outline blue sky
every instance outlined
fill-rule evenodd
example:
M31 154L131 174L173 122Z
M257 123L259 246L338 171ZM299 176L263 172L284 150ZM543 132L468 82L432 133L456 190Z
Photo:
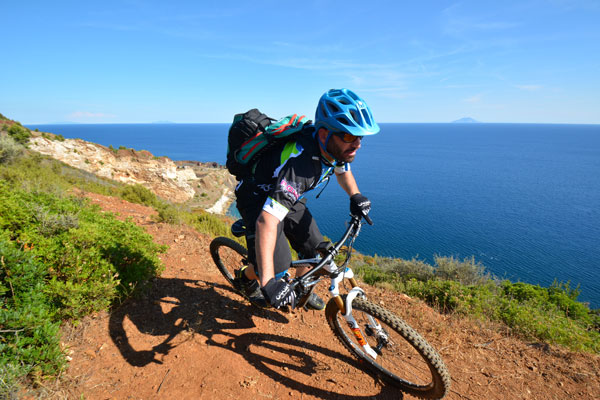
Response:
M305 1L247 1L155 1L53 1L2 2L1 11L0 113L24 123L80 122L101 123L172 121L177 122L229 122L235 113L256 107L276 118L298 112L312 116L320 94L331 88L349 87L367 100L378 122L447 122L466 116L485 122L600 123L600 0L452 1Z

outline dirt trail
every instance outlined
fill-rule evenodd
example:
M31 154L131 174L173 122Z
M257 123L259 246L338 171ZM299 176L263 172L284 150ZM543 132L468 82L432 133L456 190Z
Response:
M113 313L102 313L85 319L77 328L64 328L63 341L73 353L68 372L68 397L92 399L349 399L390 399L403 398L400 392L382 385L358 368L358 364L332 335L321 312L302 312L286 314L253 308L228 287L211 260L208 248L211 239L189 228L152 222L153 209L112 198L89 193L90 198L104 209L130 218L153 236L156 242L169 245L169 251L161 257L167 269L153 283L152 290L143 298L129 301ZM367 286L370 297L396 313L426 337L441 354L452 375L452 390L448 399L597 399L600 392L600 358L523 342L465 320L439 314L419 301Z

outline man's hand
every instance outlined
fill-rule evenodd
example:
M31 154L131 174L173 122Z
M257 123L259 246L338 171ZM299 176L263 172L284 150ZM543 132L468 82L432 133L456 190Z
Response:
M261 290L265 298L273 307L278 308L289 304L292 308L295 308L297 301L296 295L289 284L282 279L278 280L271 278Z
M370 200L361 194L357 193L350 197L350 211L352 215L359 217L364 217L367 222L371 225L374 225L368 214L371 208L371 204Z

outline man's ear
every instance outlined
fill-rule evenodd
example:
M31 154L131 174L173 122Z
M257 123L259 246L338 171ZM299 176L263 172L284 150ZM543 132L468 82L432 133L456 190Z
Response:
M321 142L321 143L325 143L326 140L328 135L328 131L326 128L322 127L318 129L317 135L318 135Z

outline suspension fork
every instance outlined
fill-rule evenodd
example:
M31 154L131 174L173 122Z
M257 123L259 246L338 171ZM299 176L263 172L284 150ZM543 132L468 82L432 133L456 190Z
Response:
M340 293L336 294L333 298L341 313L344 315L346 314L346 306L343 301L343 300L339 294ZM357 288L358 288L358 284L355 278L353 277L352 277L348 279L352 287L352 289Z
M352 314L352 303L355 298L360 295L364 295L364 291L359 287L353 275L353 271L348 269L345 273L350 275L346 277L352 286L352 288L347 295L345 304L339 292L339 284L344 277L342 274L333 279L330 288L330 292L336 304L351 330L357 341L365 353L373 359L377 358L378 354L368 343L365 339L359 325ZM375 324L375 323L369 315L369 324Z

